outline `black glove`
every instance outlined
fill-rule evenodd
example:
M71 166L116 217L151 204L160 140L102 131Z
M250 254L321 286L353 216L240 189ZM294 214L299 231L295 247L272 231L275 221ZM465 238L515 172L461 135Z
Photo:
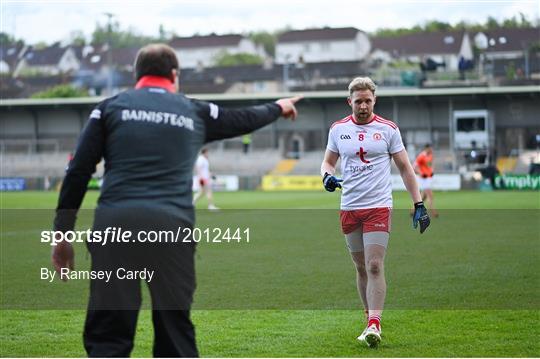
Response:
M335 176L328 174L330 173L325 173L325 174L322 181L325 189L329 192L334 192L336 188L342 188L341 184L339 183L343 181L343 179L336 178Z
M413 227L415 230L418 226L418 223L420 223L420 233L422 233L427 229L430 224L430 218L427 212L427 210L423 202L418 202L414 204L415 209L413 217Z

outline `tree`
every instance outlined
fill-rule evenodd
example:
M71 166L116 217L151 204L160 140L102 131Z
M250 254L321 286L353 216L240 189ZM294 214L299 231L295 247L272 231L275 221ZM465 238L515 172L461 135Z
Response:
M520 27L532 27L533 25L528 19L522 12L519 13L520 17Z
M69 36L70 42L73 45L78 46L82 46L86 45L86 38L83 32L79 30L73 30L75 31L71 31Z
M454 31L458 30L474 32L485 31L501 28L524 28L528 27L539 26L540 19L531 22L523 13L519 13L519 20L516 16L506 19L505 19L500 22L495 18L490 16L486 20L484 24L474 23L470 23L465 21L461 21L453 25L449 23L433 20L426 22L423 26L417 25L411 28L397 28L393 29L389 28L382 28L377 30L374 35L381 37L394 37L425 32Z
M155 41L155 38L138 34L135 29L130 27L126 30L121 30L118 20L111 23L110 32L107 25L103 26L96 22L96 28L92 34L91 41L92 44L102 44L109 43L109 39L112 48L140 47Z
M427 22L424 26L424 31L429 32L447 31L453 29L452 25L448 23L435 20L432 20Z
M259 31L257 32L253 32L249 34L250 39L256 44L263 46L265 53L273 58L275 55L275 48L277 40L277 35L264 31Z
M11 45L15 44L24 45L24 41L20 39L18 40L14 37L11 35L5 32L0 32L0 44L3 45Z
M263 59L259 56L251 54L246 53L230 54L226 52L219 53L214 59L214 64L217 66L222 66L226 67L228 66L249 65L259 65L263 63Z
M504 20L502 23L502 27L507 28L517 28L520 26L519 22L516 18L515 16Z
M63 98L84 97L88 97L88 93L85 90L73 87L72 85L66 84L61 84L39 92L35 93L30 96L32 98Z
M487 30L491 30L499 28L500 26L496 19L493 17L489 16L487 20L486 19L485 28Z
M5 44L10 44L15 42L15 41L14 37L9 34L5 32L0 32L0 44L4 45Z

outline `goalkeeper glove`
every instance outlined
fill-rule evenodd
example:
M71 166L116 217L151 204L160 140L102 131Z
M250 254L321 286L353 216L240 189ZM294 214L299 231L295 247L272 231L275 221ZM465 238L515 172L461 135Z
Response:
M329 192L334 192L336 188L342 188L341 184L339 183L343 181L343 179L336 178L335 176L328 174L330 173L325 173L322 181L325 189Z
M420 225L420 233L422 233L427 229L430 224L430 218L427 212L427 210L423 202L418 202L414 204L415 209L413 216L413 227L415 230L418 226L419 223Z

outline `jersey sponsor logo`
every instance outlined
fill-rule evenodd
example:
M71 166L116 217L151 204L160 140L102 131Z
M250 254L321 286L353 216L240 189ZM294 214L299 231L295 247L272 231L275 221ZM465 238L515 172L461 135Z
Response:
M347 134L342 134L341 136L340 134L340 139L344 140L347 139L351 139L351 136Z
M371 162L364 157L367 155L367 151L364 151L363 147L360 147L359 151L355 153L363 163L369 163Z
M373 170L374 166L372 165L362 165L358 166L354 165L350 165L349 168L350 172L354 174L355 173L363 172L365 171L369 171Z
M382 136L380 133L376 133L373 135L373 139L377 141L380 140L381 140Z
M194 130L194 119L173 113L152 111L124 109L122 112L122 121L141 121L150 122L158 124L162 123L168 125L180 127L188 129L192 131Z

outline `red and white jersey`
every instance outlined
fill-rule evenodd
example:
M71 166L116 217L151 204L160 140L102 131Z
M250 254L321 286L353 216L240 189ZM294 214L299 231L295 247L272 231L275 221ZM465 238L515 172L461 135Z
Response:
M341 205L341 210L352 210L369 208L392 207L392 192L390 171L391 167L391 155L402 151L404 147L399 130L396 124L377 115L367 124L360 125L353 122L352 115L332 124L329 132L327 149L333 152L338 153L341 159L341 173L343 180L342 186Z
M208 180L210 177L209 163L208 159L204 156L203 155L199 155L196 161L195 168L195 174L199 179Z

